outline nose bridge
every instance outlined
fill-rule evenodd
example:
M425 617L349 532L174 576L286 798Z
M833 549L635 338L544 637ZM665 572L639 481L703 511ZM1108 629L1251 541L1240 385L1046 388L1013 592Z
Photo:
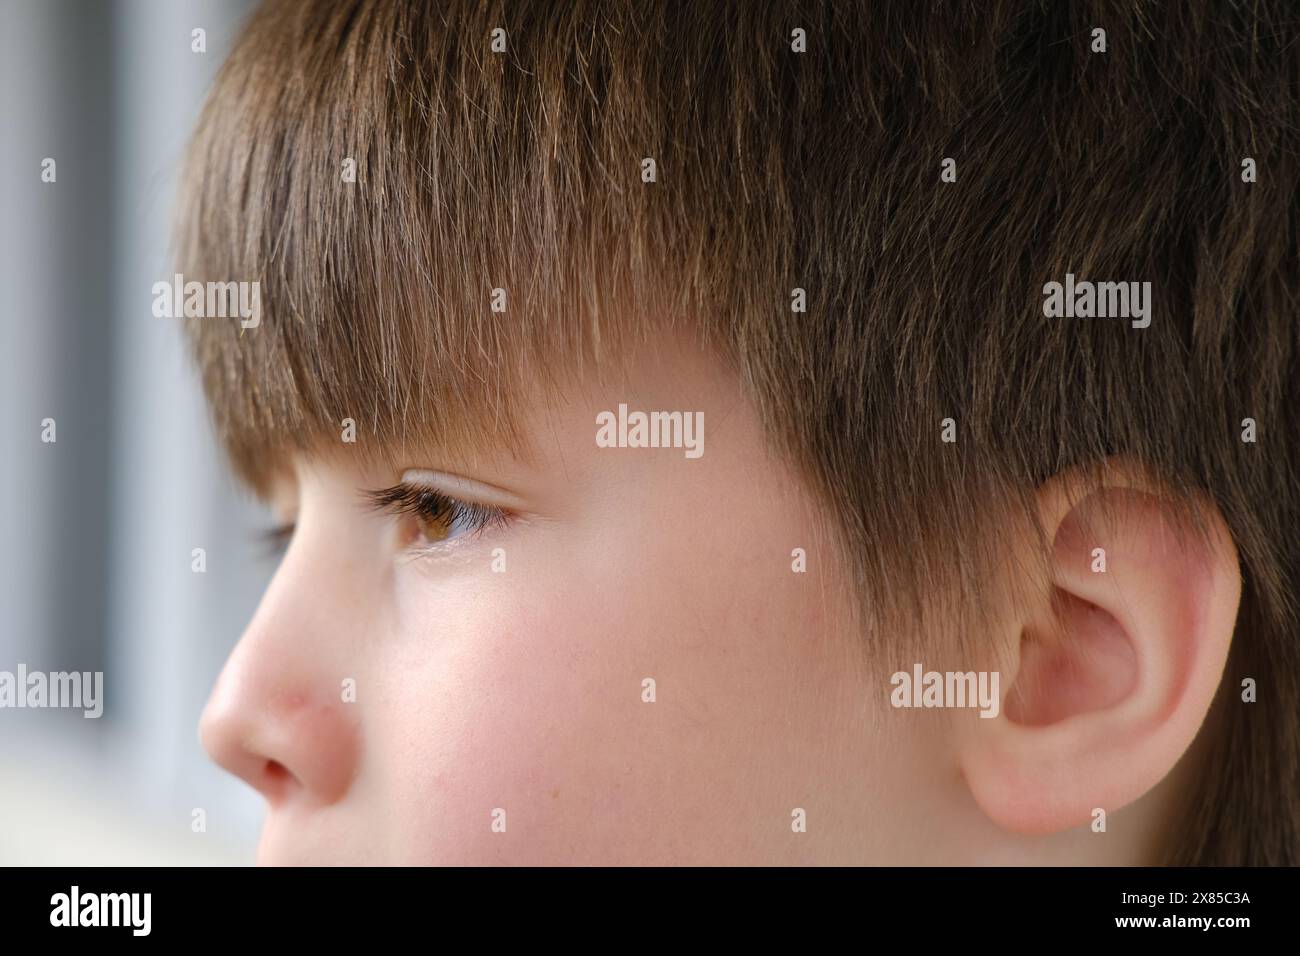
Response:
M345 795L359 760L360 716L355 694L345 693L344 680L358 676L350 671L346 658L351 614L343 603L341 582L331 582L320 567L312 569L303 555L287 556L243 636L228 660L209 699L200 726L201 741L216 762L260 790L273 804L294 798L329 804Z

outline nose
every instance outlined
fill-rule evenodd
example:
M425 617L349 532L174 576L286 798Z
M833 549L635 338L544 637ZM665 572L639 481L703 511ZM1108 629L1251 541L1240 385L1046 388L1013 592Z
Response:
M331 620L326 602L311 598L311 590L295 584L289 568L282 566L243 637L226 663L202 715L199 731L202 744L214 762L259 790L273 807L292 801L329 805L345 795L355 774L359 757L359 716L353 694L344 694L344 681L355 677L340 660L336 635L347 632L339 619Z

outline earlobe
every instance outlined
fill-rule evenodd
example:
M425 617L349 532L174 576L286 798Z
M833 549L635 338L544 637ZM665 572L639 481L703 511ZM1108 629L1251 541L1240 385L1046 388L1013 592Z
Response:
M1060 476L1039 489L1040 519L1051 543L1050 578L1037 597L1008 617L1008 632L996 636L1013 668L1001 678L1006 698L999 718L973 725L960 745L963 774L978 805L995 823L1017 832L1048 833L1088 823L1097 807L1111 812L1137 799L1163 779L1192 744L1213 700L1227 659L1241 588L1236 550L1222 517L1208 500L1171 499L1125 462L1110 462L1100 481L1084 486L1077 475Z

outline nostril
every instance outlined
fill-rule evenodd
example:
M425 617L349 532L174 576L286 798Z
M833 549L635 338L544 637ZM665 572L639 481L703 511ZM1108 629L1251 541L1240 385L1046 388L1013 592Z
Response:
M204 745L216 763L248 783L273 805L305 797L327 804L339 799L350 785L358 760L358 734L351 716L296 689L261 685L238 674L215 692L201 720L200 736Z
M267 796L273 799L283 794L285 788L295 781L295 777L284 765L277 761L269 759L265 761L263 769L264 786L261 788Z

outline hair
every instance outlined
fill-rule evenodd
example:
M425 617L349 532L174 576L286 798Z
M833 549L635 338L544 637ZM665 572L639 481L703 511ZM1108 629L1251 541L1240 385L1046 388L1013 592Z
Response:
M948 4L479 3L414 0L273 0L256 9L218 77L190 149L182 193L177 259L187 278L259 281L263 324L193 321L190 334L218 431L238 472L258 488L287 453L334 445L343 417L357 422L360 455L419 441L438 446L506 441L523 451L523 395L617 363L633 344L675 328L691 329L743 382L771 437L834 517L864 608L924 619L943 595L967 610L989 602L989 572L1005 567L1006 531L1033 511L1033 491L1052 475L1130 455L1179 498L1201 493L1219 508L1238 547L1244 589L1206 767L1166 863L1275 864L1300 860L1300 484L1298 283L1300 28L1290 0L1177 4L985 0ZM1126 321L1044 318L1044 283L1065 277L1152 282L1152 325L1136 331ZM1259 703L1242 707L1235 692L1245 676L1261 681ZM492 288L507 289L507 312L490 310ZM956 159L957 182L940 181L942 159ZM941 420L951 417L960 440L940 441ZM1257 422L1257 443L1241 441L1243 418ZM1107 52L1092 53L1094 27L1106 29ZM792 312L793 289L806 290L807 312ZM642 181L643 159L655 160L657 181ZM505 30L506 53L491 50L494 29ZM1257 182L1243 179L1245 157L1258 164ZM793 50L795 29L806 31L806 53Z

